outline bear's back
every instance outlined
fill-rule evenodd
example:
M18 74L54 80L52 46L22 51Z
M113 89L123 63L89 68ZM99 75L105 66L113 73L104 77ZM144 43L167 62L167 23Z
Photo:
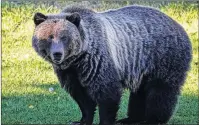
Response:
M103 12L98 13L105 28L105 31L107 35L107 45L111 54L110 54L117 69L119 69L121 75L127 82L131 81L138 85L144 74L150 73L155 71L157 72L156 76L160 77L164 77L164 75L173 72L178 73L176 72L187 71L189 67L189 63L191 59L191 45L188 37L186 33L182 27L174 20L163 13L155 9L147 7L137 6L130 6L119 9L111 10ZM137 87L133 87L134 89Z
M83 27L85 34L85 43L87 42L91 53L97 53L97 54L109 52L105 54L107 58L111 58L113 63L115 67L119 73L120 78L126 81L126 85L131 88L135 90L139 87L139 84L145 74L151 74L160 78L162 78L169 74L176 74L187 71L189 67L189 63L191 59L191 45L188 37L186 33L182 27L175 21L163 13L158 10L152 8L140 6L129 6L118 9L110 10L103 12L95 12L91 10L83 8L73 7L67 8L61 12L64 13L69 13L78 12L81 16ZM101 46L98 44L104 44Z

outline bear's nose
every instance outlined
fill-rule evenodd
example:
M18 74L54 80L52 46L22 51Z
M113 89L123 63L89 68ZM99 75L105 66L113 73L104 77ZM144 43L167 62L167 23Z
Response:
M53 55L54 59L52 60L59 62L60 61L62 57L62 53L60 52L54 52Z

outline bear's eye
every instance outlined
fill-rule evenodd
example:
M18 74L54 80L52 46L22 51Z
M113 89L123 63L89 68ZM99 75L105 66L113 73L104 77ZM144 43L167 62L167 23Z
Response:
M49 38L52 39L55 37L52 35L50 35Z
M63 41L66 41L67 39L67 37L66 36L62 36L60 39Z

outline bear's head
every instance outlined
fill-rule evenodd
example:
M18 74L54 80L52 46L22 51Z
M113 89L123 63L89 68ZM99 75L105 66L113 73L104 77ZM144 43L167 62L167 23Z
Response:
M50 16L45 15L41 13L36 13L34 16L35 30L33 35L32 42L33 47L38 54L46 60L54 64L60 64L72 56L77 55L81 52L82 48L82 42L80 34L78 28L80 24L80 16L78 13L74 13L64 16L66 17L60 18L49 18Z

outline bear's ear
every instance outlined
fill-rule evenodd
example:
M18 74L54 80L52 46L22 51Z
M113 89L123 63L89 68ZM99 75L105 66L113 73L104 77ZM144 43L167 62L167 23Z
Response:
M76 12L70 15L71 16L66 16L66 20L67 20L74 24L78 27L80 23L81 18L80 17L79 13Z
M47 16L43 15L45 14L39 13L35 13L34 18L34 22L36 26L43 22L47 19Z

